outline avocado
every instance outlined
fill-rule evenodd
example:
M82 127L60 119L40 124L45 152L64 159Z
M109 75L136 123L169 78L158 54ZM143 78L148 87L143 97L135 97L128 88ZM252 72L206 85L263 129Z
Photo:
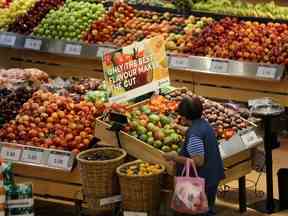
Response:
M171 139L173 142L177 142L180 141L179 136L177 133L172 133L172 135L171 133L169 137L171 137Z

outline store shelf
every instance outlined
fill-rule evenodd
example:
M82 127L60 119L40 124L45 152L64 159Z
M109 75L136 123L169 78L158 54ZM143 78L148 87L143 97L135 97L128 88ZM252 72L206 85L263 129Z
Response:
M173 69L190 71L217 74L232 76L237 76L263 80L279 80L283 77L285 68L284 65L269 64L255 63L251 62L237 61L225 59L204 57L194 56L184 56L170 55L169 60L169 67Z
M285 68L284 65L267 64L239 61L226 59L203 57L198 56L180 55L169 54L169 67L172 69L176 69L197 72L217 74L232 76L237 76L263 80L274 80L279 81L283 77ZM118 48L108 45L89 45L77 42L70 42L55 40L51 40L29 36L25 36L8 32L0 32L0 46L18 49L24 49L69 56L75 56L88 59L97 59L101 58L104 52L116 50Z

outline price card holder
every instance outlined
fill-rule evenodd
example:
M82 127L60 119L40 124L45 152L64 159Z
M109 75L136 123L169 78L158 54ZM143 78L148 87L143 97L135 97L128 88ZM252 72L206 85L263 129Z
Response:
M256 76L261 78L270 79L275 79L276 77L277 72L277 68L273 67L265 66L259 66L257 70Z
M97 56L98 58L102 58L105 53L111 52L115 50L115 48L109 47L98 47L97 52Z
M228 61L222 60L212 59L211 62L210 66L209 71L219 73L224 73L224 74L228 73L228 63L229 65Z
M170 67L175 68L188 68L189 66L189 58L183 57L181 57L171 56L169 64Z
M64 170L71 170L73 165L73 162L74 158L71 153L65 152L55 151L51 151L48 157L48 166L52 168L56 168ZM72 157L73 157L73 159L71 159ZM71 161L72 160L72 163Z
M125 216L148 216L148 213L146 212L140 212L128 211L124 211L123 214Z
M22 148L17 146L7 145L3 145L1 149L1 157L5 160L19 161L21 156L22 150Z
M75 55L81 55L82 47L82 45L76 44L66 44L64 50L64 54Z
M42 149L30 147L24 147L23 149L21 161L29 163L41 164L43 160L43 158L44 150Z
M122 195L118 195L114 196L106 198L100 200L100 206L104 206L110 204L120 202L122 201Z
M13 35L4 34L0 35L0 45L9 46L14 46L16 41L16 36L14 35Z
M25 38L24 48L29 49L36 50L40 50L42 45L42 40L37 39L27 38L26 40Z
M254 130L250 130L252 131L249 131L241 135L241 138L243 143L248 149L258 144L263 140L257 136L255 131Z

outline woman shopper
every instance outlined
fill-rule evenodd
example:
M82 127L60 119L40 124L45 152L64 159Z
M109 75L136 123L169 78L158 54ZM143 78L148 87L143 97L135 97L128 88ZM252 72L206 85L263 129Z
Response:
M220 180L224 178L224 172L223 163L218 146L218 142L213 129L205 119L201 118L203 109L201 101L198 97L192 98L188 97L183 98L178 107L177 111L180 116L183 123L185 123L186 128L179 125L175 125L175 128L185 133L185 141L179 154L175 152L165 153L164 156L167 160L176 162L177 176L180 176L188 158L193 160L197 168L199 176L205 179L205 189L208 201L209 211L203 215L210 216L216 214L214 208L217 190Z

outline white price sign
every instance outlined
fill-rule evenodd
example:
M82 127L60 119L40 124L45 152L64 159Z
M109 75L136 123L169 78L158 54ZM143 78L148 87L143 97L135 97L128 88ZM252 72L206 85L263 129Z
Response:
M77 44L66 44L65 47L64 52L65 54L76 55L81 55L82 47L81 45Z
M122 201L122 197L121 195L118 195L114 196L106 198L100 200L100 206L102 206L118 202Z
M1 157L7 160L11 160L16 161L20 160L21 150L20 148L9 147L7 146L3 146L1 150Z
M43 152L43 150L39 149L40 150L36 149L24 149L22 155L22 161L25 162L40 164L42 160Z
M189 58L181 57L180 57L171 56L170 62L170 66L176 68L185 68L189 67Z
M227 73L228 71L228 63L227 61L217 60L212 60L211 63L209 71L219 73Z
M98 47L97 52L97 56L98 58L102 58L105 53L107 53L115 51L115 49L114 48L106 47Z
M251 131L245 134L241 135L241 138L245 146L249 148L258 143L258 139L259 140L255 132L256 131Z
M68 169L69 167L69 160L70 156L68 155L57 153L53 153L52 151L49 155L48 160L48 166L64 169Z
M266 66L268 67L263 66L259 66L257 70L257 72L256 76L259 77L271 79L275 79L277 71L277 68L273 67L270 67Z
M0 44L10 46L14 46L16 41L16 36L11 35L7 35L3 34L1 35L0 36Z
M42 43L42 41L40 40L28 38L28 39L25 40L24 48L28 49L39 50L40 50Z
M148 216L148 213L146 212L138 212L128 211L124 211L124 214L122 215L127 216Z

